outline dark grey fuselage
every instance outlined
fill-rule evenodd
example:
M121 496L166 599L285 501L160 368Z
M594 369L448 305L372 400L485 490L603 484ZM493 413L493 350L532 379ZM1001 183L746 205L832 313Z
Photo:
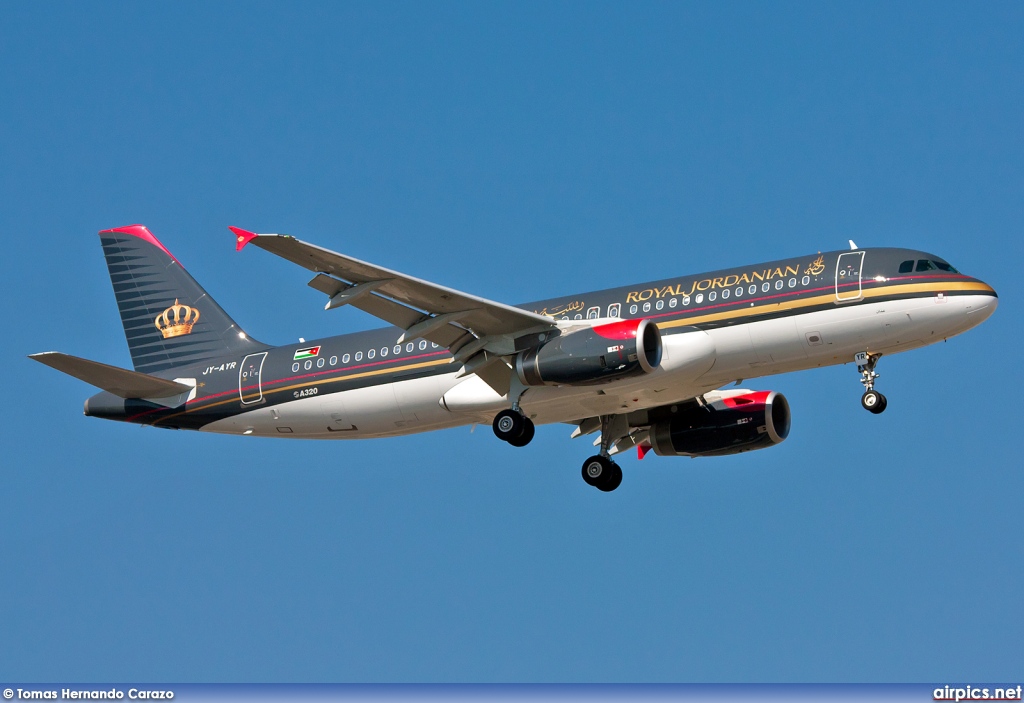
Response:
M921 301L971 299L973 308L983 307L985 298L995 302L995 292L982 282L952 270L942 259L923 252L901 249L869 249L818 254L623 287L571 295L517 306L553 318L565 327L593 320L646 318L657 324L670 350L674 336L700 331L721 339L712 365L730 377L738 373L728 365L745 367L742 378L851 360L826 353L833 344L824 334L807 336L794 321L835 313L829 325L864 318L859 312L895 309L898 300L931 314ZM234 420L258 412L266 414L272 434L285 406L304 408L279 436L353 437L397 434L480 420L493 407L482 397L479 408L443 421L452 412L441 399L454 383L434 384L423 379L454 378L455 369L448 351L419 338L398 344L402 329L391 327L274 347L250 341L246 348L195 364L162 369L153 375L170 379L195 379L195 393L174 406L99 393L87 401L85 414L162 427L246 432L247 423ZM879 331L876 342L869 332L858 332L865 349L884 348L893 352L938 340L893 316L893 324L908 330L905 340ZM343 417L331 417L329 397L370 397L366 389L383 389ZM360 432L359 410L395 415L382 422L362 423L373 432ZM416 398L405 412L399 388L413 388L434 398ZM704 383L678 385L680 394L722 380L714 373L704 372ZM963 324L952 322L939 332L945 336L962 331ZM552 394L526 392L524 405L532 394L539 404ZM541 414L541 421L566 421L571 417ZM578 413L589 408L583 399L571 409ZM298 351L316 347L316 354L300 357ZM934 263L931 269L919 270L919 261ZM846 353L844 341L830 351ZM758 330L778 330L765 339ZM944 309L953 321L955 305ZM439 407L437 416L424 403ZM900 272L908 260L913 270ZM632 392L636 381L622 386Z

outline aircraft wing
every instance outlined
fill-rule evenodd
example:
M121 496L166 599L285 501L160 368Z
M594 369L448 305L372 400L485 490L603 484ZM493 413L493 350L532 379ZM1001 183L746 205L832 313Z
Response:
M326 309L348 304L406 330L403 339L424 338L456 352L460 349L470 350L467 357L485 348L484 338L515 337L525 333L555 328L556 324L552 319L508 305L468 294L378 266L301 241L289 235L252 233L235 227L229 227L236 236L236 248L240 251L248 242L317 273L308 285L330 296Z

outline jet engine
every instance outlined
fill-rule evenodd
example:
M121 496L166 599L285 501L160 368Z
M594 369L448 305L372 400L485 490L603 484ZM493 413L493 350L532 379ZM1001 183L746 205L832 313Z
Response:
M652 424L649 432L651 448L658 456L719 456L760 449L780 443L788 437L791 421L789 404L782 394L772 391L747 391L722 397L703 406L686 406Z
M515 368L521 382L527 386L554 385L584 385L597 384L654 371L661 364L662 344L660 332L654 323L646 319L619 321L559 335L539 345L518 354L515 360Z

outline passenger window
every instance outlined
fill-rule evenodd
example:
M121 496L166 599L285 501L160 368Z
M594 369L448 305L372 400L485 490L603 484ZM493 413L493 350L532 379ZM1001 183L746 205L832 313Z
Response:
M317 367L319 368L323 368L325 364L325 358L321 358L317 360Z
M355 353L355 361L361 361L363 357L363 353L364 352L360 351Z
M703 300L704 297L702 293L698 293L695 298L695 302L696 304L700 304L704 301Z
M388 354L388 347L384 347L380 350L380 354L382 358L387 356Z
M292 371L294 372L298 372L300 367L300 363L296 362L292 365Z
M728 299L730 295L730 290L728 289L724 289L721 294L723 299Z
M708 295L708 299L709 301L713 301L717 298L717 294L715 291L711 291Z
M415 344L412 342L410 342L406 344L406 352L413 352L415 349Z
M784 286L784 281L780 279L776 281L775 286L776 290L781 290Z
M757 288L756 284L754 285L750 285L748 291L749 294L754 294L757 292Z
M600 307L592 307L587 310L587 319L596 319L600 317Z
M426 350L428 344L426 340L421 340L419 344L419 349L422 350Z
M630 310L630 314L636 314L638 309L638 306L634 304L635 305L631 305Z
M651 309L651 305L648 301L643 304L643 311L648 313Z
M397 355L398 354L400 353L402 349L401 345L396 344L393 350L393 353Z
M582 319L582 315L580 314L576 314L574 317L575 320L580 320Z
M664 307L664 300L658 300L655 306L657 310L662 310Z
M367 353L367 357L368 359L372 359L374 358L376 353L374 349L370 349Z
M674 308L678 306L678 301L676 298L672 298L669 302L669 306L670 308Z
M342 363L346 364L349 363L350 359L351 359L350 354L347 353L342 356Z
M330 358L330 362L331 366L333 366L337 365L338 360L338 356L333 356Z
M913 271L914 264L914 260L909 260L901 263L898 269L899 273L909 273Z
M616 303L609 306L608 311L608 318L619 318L621 311L621 304Z
M936 268L932 262L925 260L917 260L916 272L922 272L932 270L936 270Z

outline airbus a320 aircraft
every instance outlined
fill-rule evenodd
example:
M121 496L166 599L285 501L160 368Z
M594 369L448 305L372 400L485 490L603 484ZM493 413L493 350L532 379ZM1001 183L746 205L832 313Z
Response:
M883 413L888 400L875 389L879 357L941 341L980 324L995 311L998 296L988 284L960 273L939 256L907 249L875 248L830 252L513 306L480 298L326 250L287 235L257 234L232 227L238 251L250 243L316 273L308 285L327 296L326 310L349 304L394 326L276 347L253 340L231 319L145 226L135 225L99 232L135 371L51 351L30 357L104 390L85 401L85 415L159 427L267 437L346 439L395 436L488 421L499 439L519 448L531 442L536 424L565 423L575 426L572 437L596 434L597 453L582 464L583 481L605 492L619 487L623 472L610 457L635 446L640 458L650 451L660 456L718 456L768 447L787 439L791 409L781 393L721 387L745 379L855 361L865 390L860 402L870 413Z

